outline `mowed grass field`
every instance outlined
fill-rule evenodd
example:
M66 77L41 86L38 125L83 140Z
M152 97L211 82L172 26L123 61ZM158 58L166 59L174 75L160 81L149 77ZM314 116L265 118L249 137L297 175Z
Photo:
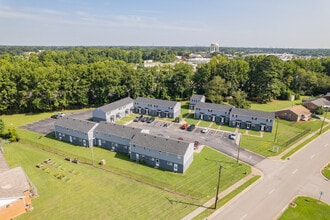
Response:
M15 127L21 138L20 143L4 143L5 157L11 167L22 166L38 190L40 196L33 200L34 211L22 216L18 219L67 219L71 218L94 219L147 219L155 218L160 219L179 219L215 196L219 164L222 164L225 168L222 173L220 191L224 190L251 172L250 167L244 164L237 165L235 160L224 155L206 146L200 153L195 153L194 161L185 174L178 174L149 167L129 160L127 155L98 148L92 148L95 160L95 166L80 164L73 164L63 159L67 156L81 158L85 161L91 163L91 149L73 145L56 140L51 136L47 137L18 127L50 116L52 114L46 113L45 114L0 116L8 127ZM37 164L42 163L46 158L51 158L54 163L46 165L42 168L36 168ZM61 156L41 150L41 148L58 152ZM102 159L106 159L106 165L102 166L97 164Z
M329 219L330 213L330 207L328 204L321 202L323 201L319 202L316 199L302 196L301 197L297 197L294 202L296 205L296 207L293 207L289 206L279 219L280 220L316 220L325 219L323 220Z

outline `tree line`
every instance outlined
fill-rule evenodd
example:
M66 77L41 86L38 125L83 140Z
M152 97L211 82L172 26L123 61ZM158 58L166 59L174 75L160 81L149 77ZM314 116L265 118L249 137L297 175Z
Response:
M192 93L205 94L208 101L216 103L228 102L238 107L249 108L249 100L264 103L274 99L286 99L291 95L316 95L330 91L330 58L304 60L300 59L285 62L274 56L251 56L243 58L231 59L224 56L214 56L209 63L199 65L195 72L191 65L181 62L171 65L166 65L151 67L144 67L141 60L148 59L152 56L162 60L165 55L171 56L176 53L169 51L162 53L163 49L151 50L150 57L139 49L101 48L76 48L68 51L64 50L59 51L51 50L25 55L4 54L0 56L0 113L4 114L49 111L72 108L95 107L120 99L129 95L133 98L140 96L171 100L188 100Z

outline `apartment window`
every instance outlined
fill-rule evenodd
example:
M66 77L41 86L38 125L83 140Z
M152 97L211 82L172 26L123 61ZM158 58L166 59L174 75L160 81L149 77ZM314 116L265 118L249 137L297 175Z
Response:
M168 161L167 164L167 165L172 166L173 164L173 163Z
M176 157L179 159L181 159L181 156L179 155Z

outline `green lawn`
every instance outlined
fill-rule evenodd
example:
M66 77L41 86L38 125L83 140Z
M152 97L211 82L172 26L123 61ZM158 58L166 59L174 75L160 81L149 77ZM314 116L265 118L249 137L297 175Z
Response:
M317 199L306 197L297 197L294 202L296 205L296 207L289 206L287 210L283 213L279 220L313 220L319 219L317 220L325 219L323 220L329 219L330 213L330 207L328 204L321 202L319 203Z
M298 100L291 101L285 100L274 100L270 102L265 104L253 103L251 105L251 109L256 110L258 110L270 112L282 109L287 108L293 105L301 104L302 102L302 98L307 98L307 96L305 97L306 96L302 97Z
M330 180L330 162L322 171L322 173L326 178Z
M211 123L210 121L203 121L201 119L198 125L200 127L209 127Z
M322 122L319 120L314 120L307 122L294 122L283 120L279 120L275 122L275 124L272 133L266 132L263 133L263 137L257 137L244 134L246 133L241 129L243 136L240 145L245 148L249 150L257 153L266 157L278 155L292 145L293 143L287 146L286 143L287 141L296 136L307 129L311 129L310 133L320 128ZM273 146L275 145L279 147L279 152L273 152ZM277 127L276 123L279 123L277 133L276 142L274 141L276 133L276 127ZM254 135L259 133L249 131L249 133Z
M75 218L83 216L88 219L93 218L105 218L110 216L117 219L147 219L155 216L159 219L176 219L184 216L214 196L217 180L218 160L224 165L225 169L222 176L222 186L223 190L245 176L244 171L250 172L250 167L242 164L236 166L236 161L221 154L209 148L204 148L200 154L195 154L194 162L185 174L177 174L156 169L130 161L123 155L94 147L94 155L96 160L105 159L107 163L103 168L109 171L103 171L87 165L69 163L64 158L20 143L12 143L4 145L6 159L12 168L21 164L38 190L39 198L33 200L34 210L19 219L43 219L47 216L56 216L55 219L62 219ZM89 149L76 146L71 146L63 143L62 148L66 148L70 151L76 147L75 154L88 156L90 153ZM51 158L54 164L43 167L48 169L35 168L35 165L42 162L47 158ZM175 193L166 192L160 189L164 187ZM66 176L61 180L56 177L60 175ZM185 196L175 195L178 193ZM130 212L124 211L129 208Z

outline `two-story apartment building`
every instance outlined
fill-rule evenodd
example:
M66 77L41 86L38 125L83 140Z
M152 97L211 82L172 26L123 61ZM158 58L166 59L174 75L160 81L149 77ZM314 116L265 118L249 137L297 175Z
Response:
M108 149L112 151L127 153L129 153L130 143L131 140L136 134L141 132L142 130L137 128L105 122L101 121L94 131L94 144L100 147Z
M179 116L180 115L181 107L181 103L179 102L163 100L151 98L138 97L134 102L134 112L140 114L144 114L159 117L170 118L174 118Z
M94 122L67 117L64 117L57 120L56 121L54 125L55 137L60 140L64 141L78 145L88 147L92 147L93 145L93 134L94 130L98 124Z
M205 102L205 96L203 95L193 94L190 99L189 105L189 109L194 110L196 104L200 102Z
M131 160L144 163L148 165L163 169L181 173L184 173L189 167L193 160L194 144L183 141L171 139L166 138L143 133L137 133L132 139L130 144L131 148L130 156Z
M114 122L119 119L123 117L132 113L134 100L129 97L127 97L111 103L98 108L94 109L92 113L93 115L93 121L97 122L101 121Z
M229 122L230 114L230 110L234 107L230 106L221 104L200 102L196 103L195 108L194 118L209 121L217 122L221 124L228 124Z
M274 123L275 113L273 112L267 112L255 110L251 110L238 108L232 108L230 113L230 117L229 126L260 131L272 132L272 130Z

